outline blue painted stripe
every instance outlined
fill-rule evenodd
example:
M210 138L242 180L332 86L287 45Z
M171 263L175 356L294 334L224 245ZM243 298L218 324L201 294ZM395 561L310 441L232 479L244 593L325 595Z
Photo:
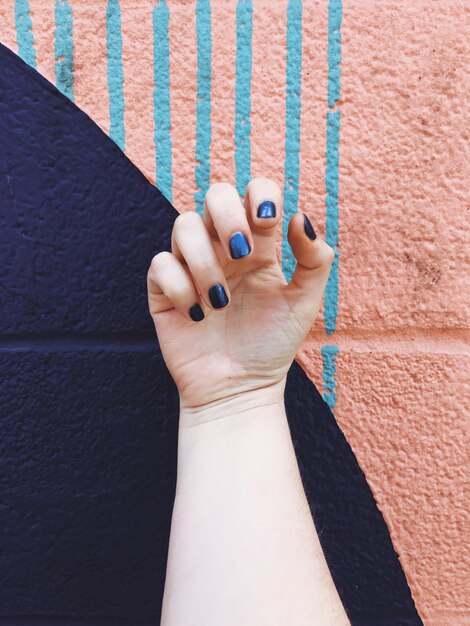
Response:
M325 291L325 328L328 335L332 334L336 328L336 323L338 312L339 286L339 251L338 247L339 219L339 208L338 204L339 190L339 177L338 173L339 161L340 110L329 110L327 114L326 127L326 170L325 174L326 196L326 241L335 250L335 256ZM341 30L342 10L342 0L329 0L328 9L328 106L332 109L340 97Z
M286 70L286 121L284 177L284 210L282 240L282 267L285 278L289 282L294 271L296 262L291 249L287 240L288 225L291 218L298 210L300 157L301 89L302 43L302 0L289 0L287 11L287 24L286 45L287 49Z
M55 59L55 74L56 86L61 92L72 100L74 99L73 86L74 71L73 60L73 25L72 8L67 0L56 0L55 9L55 27L54 31Z
M332 345L326 345L322 347L321 351L323 366L323 387L324 391L323 398L332 410L336 404L336 395L335 391L336 385L336 357L339 352L339 347Z
M15 24L18 49L18 54L26 63L35 68L36 68L36 52L34 46L34 38L32 30L32 23L29 4L28 0L15 0L14 12L15 14Z
M239 0L236 10L236 72L235 95L235 156L236 188L242 197L245 193L246 187L251 177L251 145L250 141L251 127L250 117L251 111L252 50L252 20L253 8L251 0Z
M154 58L154 134L156 158L156 185L165 197L172 203L172 187L173 183L172 172L171 112L170 107L170 81L169 58L169 10L165 0L158 0L153 12Z
M338 175L339 155L340 111L327 111L327 129L326 172L325 177L327 194L326 199L326 241L336 252L325 291L325 326L327 334L331 335L336 328L336 323L338 312L339 280L339 251L338 247L339 227L339 208L338 204L339 184Z
M108 0L106 11L107 60L107 69L109 100L110 126L109 135L124 152L125 148L124 105L123 80L124 82L122 58L121 14L119 0Z
M211 126L211 86L212 70L211 11L210 0L197 0L196 9L197 62L197 85L196 118L195 180L196 190L194 196L197 212L203 215L204 198L210 183L210 164Z
M334 249L335 255L325 291L325 305L324 310L325 330L329 336L335 331L338 312L339 286L339 207L338 203L339 191L339 147L340 125L340 110L332 110L340 98L341 29L342 13L342 0L329 0L328 7L328 105L330 109L327 113L326 120L326 169L325 174L326 198L326 241ZM324 399L332 410L336 404L336 356L339 352L339 347L332 345L324 345L321 351L323 362L323 373Z
M341 59L341 30L342 12L342 0L329 0L328 11L328 105L331 109L340 98L340 79L341 71L340 67Z

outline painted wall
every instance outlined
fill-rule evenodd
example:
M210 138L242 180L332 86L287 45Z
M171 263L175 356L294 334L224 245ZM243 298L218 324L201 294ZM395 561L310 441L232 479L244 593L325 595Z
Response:
M466 593L470 564L468 495L468 395L464 391L468 373L468 235L463 223L468 211L468 117L465 99L468 74L470 6L464 2L385 0L341 4L340 0L304 1L181 2L69 0L4 0L0 6L0 40L55 84L106 131L179 211L199 209L208 183L224 179L236 182L240 195L252 175L272 176L284 188L286 219L298 208L308 213L316 227L338 253L326 293L325 306L297 360L323 392L358 459L388 525L418 609L426 625L470 625L470 599ZM287 277L292 272L292 259L285 245L285 229L279 236L279 254Z

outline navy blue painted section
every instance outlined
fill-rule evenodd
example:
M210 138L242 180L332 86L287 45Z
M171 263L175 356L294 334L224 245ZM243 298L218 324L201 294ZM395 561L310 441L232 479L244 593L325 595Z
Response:
M0 46L0 396L0 623L98 626L159 624L176 470L178 394L159 352L147 307L145 279L149 260L158 250L169 249L171 228L177 212L85 114L11 52ZM295 362L289 373L286 395L287 411L304 483L334 578L354 625L420 625L386 528L362 474L329 409L301 368Z
M72 350L60 351L0 352L0 378L1 420L0 459L2 505L0 575L0 614L91 616L95 615L126 616L130 619L157 616L163 591L168 539L175 485L178 400L174 384L153 343L146 348L136 352Z
M56 89L36 72L20 63L16 56L2 48L0 59L0 129L1 133L0 188L2 223L0 230L0 297L2 316L0 333L68 331L77 332L150 330L154 327L148 313L145 291L146 273L152 254L168 242L173 220L177 214L170 204L122 154L94 123L70 101L60 97Z

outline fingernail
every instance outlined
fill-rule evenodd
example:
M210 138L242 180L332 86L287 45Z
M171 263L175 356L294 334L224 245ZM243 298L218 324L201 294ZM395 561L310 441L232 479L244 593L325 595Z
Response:
M228 304L229 300L222 284L216 284L210 288L208 292L211 305L215 308L223 308Z
M306 234L311 240L315 240L317 236L309 219L306 214L303 214L304 218L304 230Z
M189 314L192 320L198 322L196 321L201 321L205 318L203 311L201 307L197 302L196 304L192 305L189 310Z
M264 201L258 206L257 213L257 217L264 218L272 218L276 216L276 209L275 204L271 201Z
M250 245L245 235L241 232L236 232L231 238L229 244L230 248L230 252L233 259L241 258L246 256L250 253L251 249Z

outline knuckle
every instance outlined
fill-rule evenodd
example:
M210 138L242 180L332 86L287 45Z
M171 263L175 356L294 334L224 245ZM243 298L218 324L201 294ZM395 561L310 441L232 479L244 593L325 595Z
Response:
M212 202L217 199L233 192L235 188L230 183L223 181L215 182L210 185L206 193L205 197L207 202Z
M152 258L149 269L149 272L154 272L158 270L162 265L167 263L173 256L170 252L166 251L161 251Z
M165 290L165 294L168 299L173 302L177 302L183 300L187 291L184 286L180 285L168 285Z
M324 263L330 266L333 262L335 257L335 252L333 248L329 245L326 243L324 243L323 249Z
M270 184L271 184L273 189L273 193L278 197L280 197L282 196L282 192L281 188L277 182L272 180L271 179Z
M266 177L258 177L253 180L258 181L259 181L264 184L271 187L277 191L281 192L280 187L276 181L270 178Z
M200 260L197 269L197 271L201 277L205 280L209 280L217 271L217 266L215 262L210 259L205 258Z
M259 176L251 179L249 183L248 182L248 187L252 188L253 187L261 187L269 189L270 193L276 196L280 196L282 193L281 189L278 183L274 180L266 177Z
M197 212L193 211L188 211L180 214L175 220L173 226L173 230L176 236L181 232L182 232L188 228L192 228L196 223L201 221L201 217Z

